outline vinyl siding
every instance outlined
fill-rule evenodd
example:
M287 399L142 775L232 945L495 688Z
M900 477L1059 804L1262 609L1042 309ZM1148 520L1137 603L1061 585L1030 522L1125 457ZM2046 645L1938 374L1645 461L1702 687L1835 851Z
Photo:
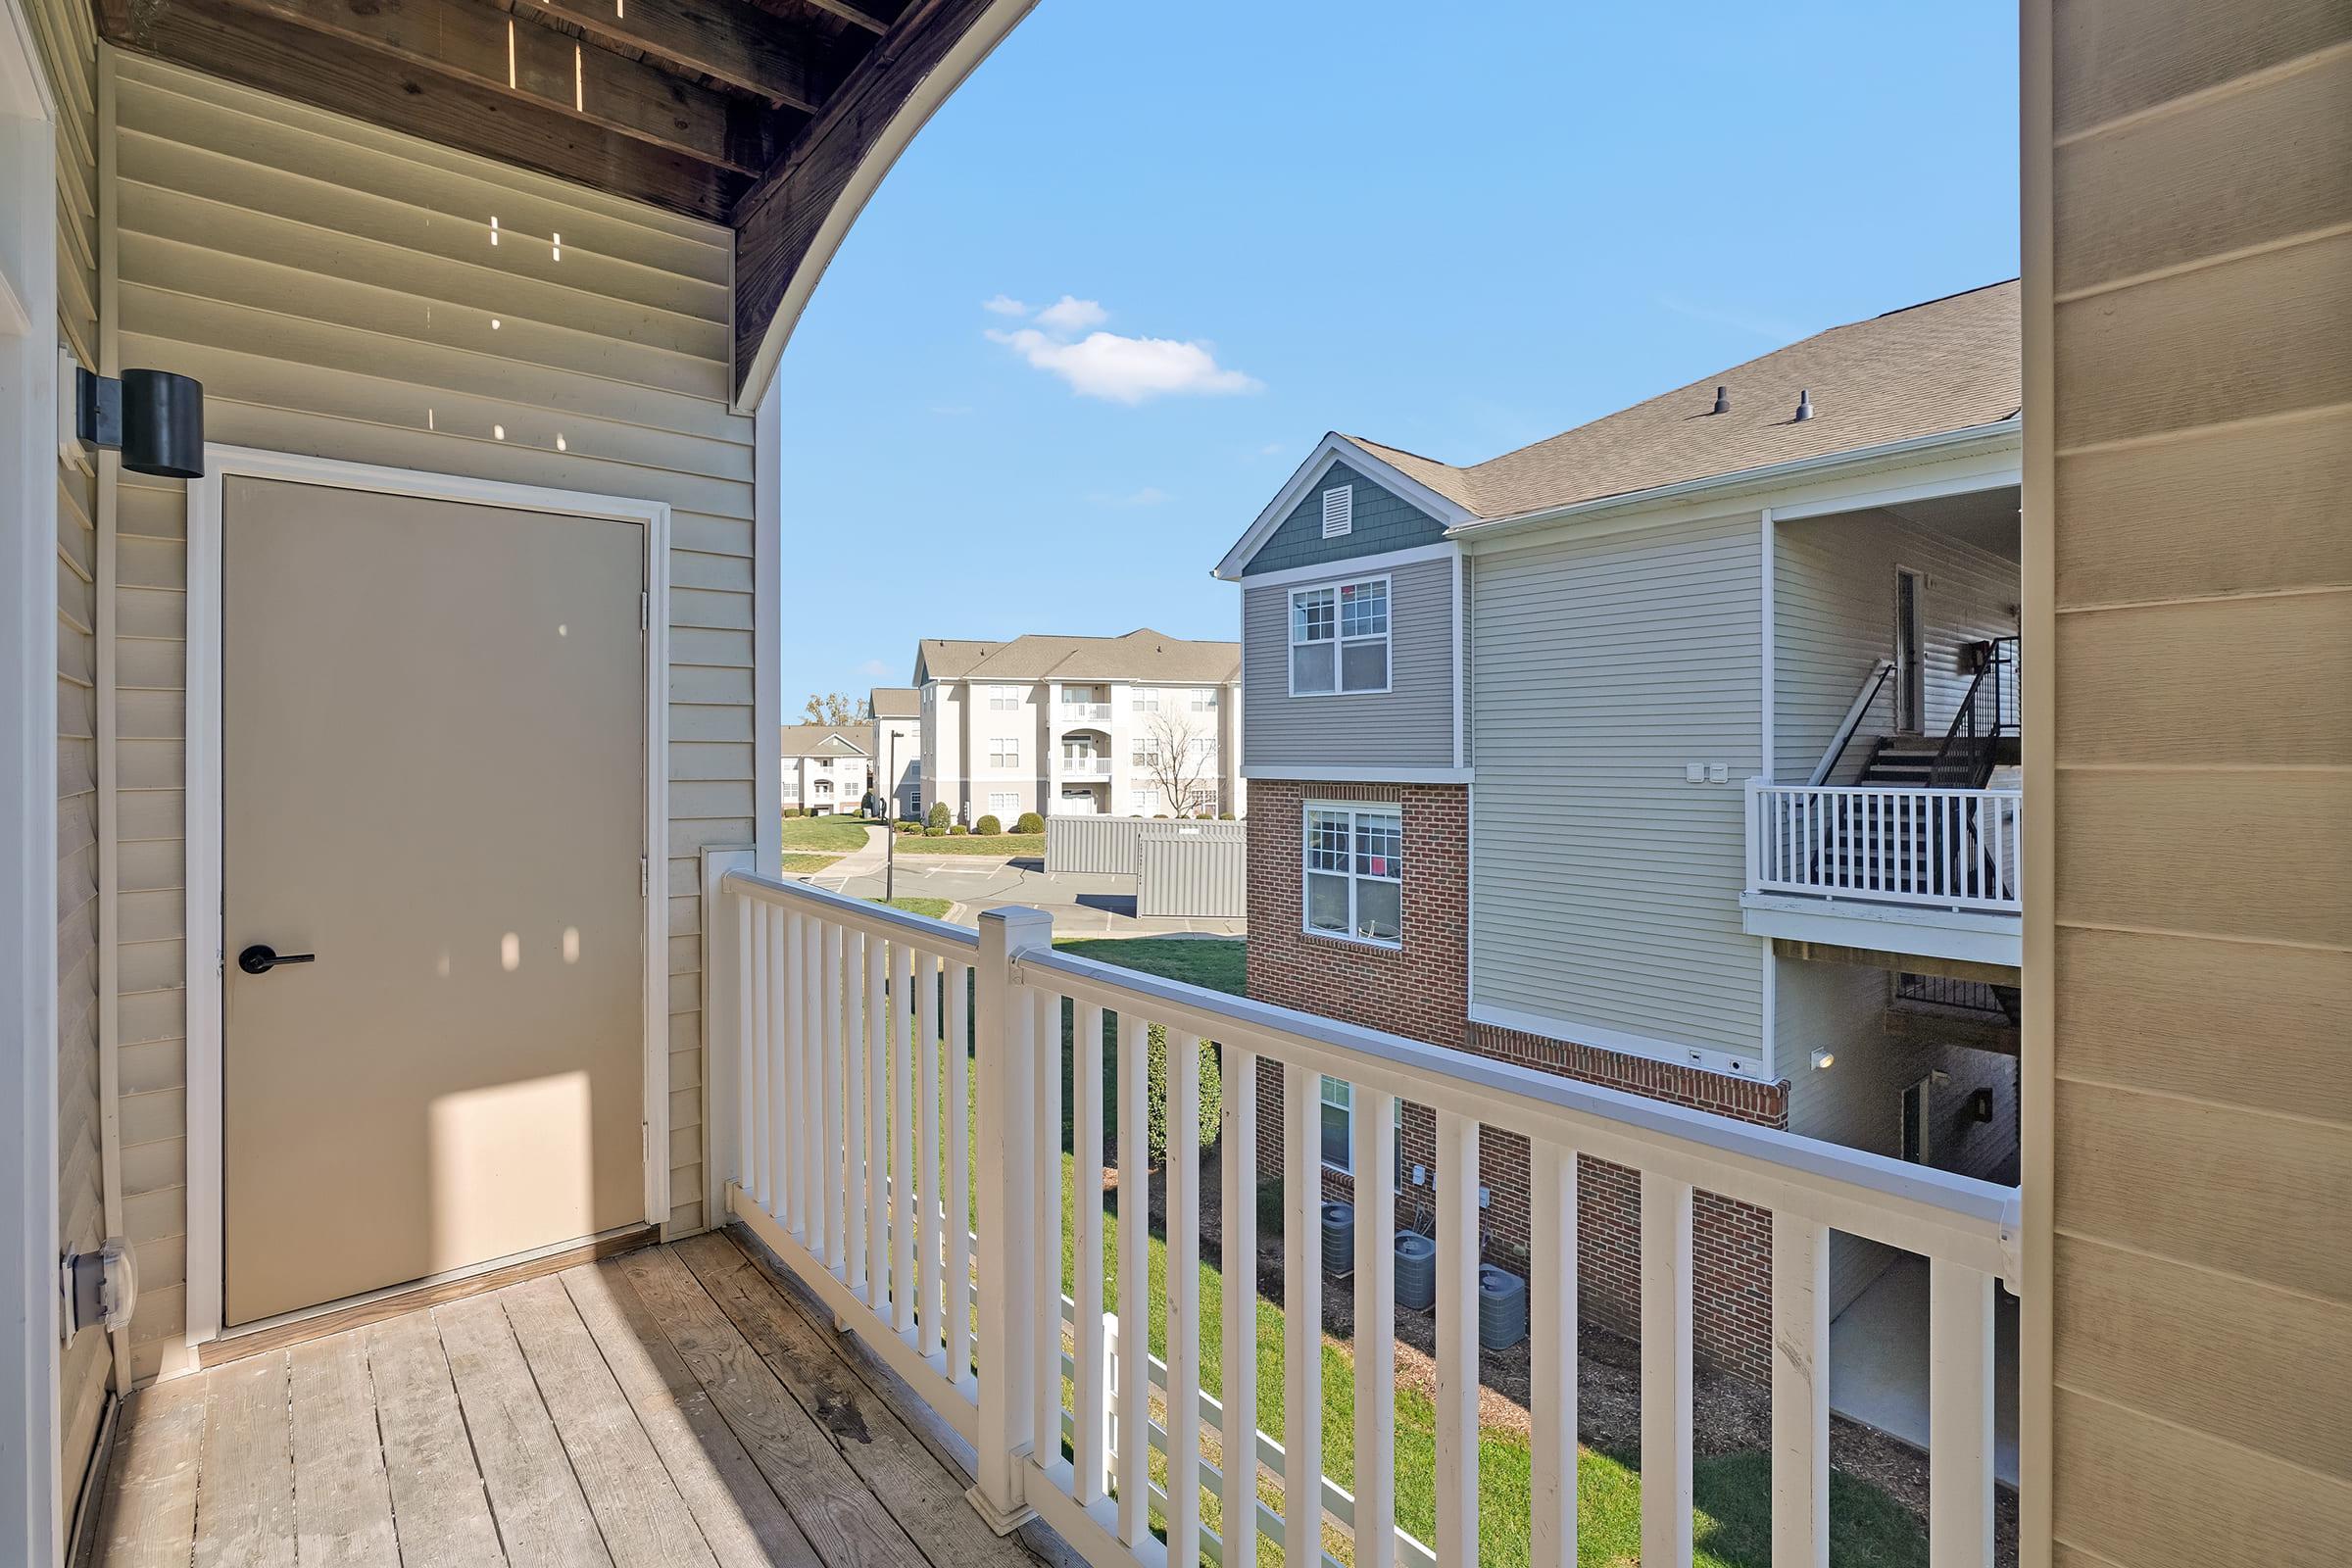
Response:
M2324 0L2243 0L2219 26L2209 9L2170 0L2036 0L2027 25L2053 29L2054 124L2028 123L2030 233L2039 172L2047 174L2052 255L2028 246L2029 404L2038 344L2047 354L2050 487L2028 500L2052 532L2052 710L2026 739L2051 778L2047 871L2029 892L2026 1051L2051 1121L2027 1157L2047 1159L2051 1182L2027 1257L2049 1283L2052 1536L2067 1556L2125 1568L2339 1561L2352 1521L2352 1251L2343 1245L2352 1194L2352 531L2345 528L2345 431L2352 426L2352 124L2344 115L2352 12Z
M1452 560L1439 559L1385 569L1391 583L1391 691L1379 694L1292 697L1289 691L1289 595L1303 584L1244 588L1243 642L1243 765L1261 776L1280 776L1283 768L1362 768L1366 778L1379 778L1383 767L1445 768L1454 766ZM1334 567L1333 581L1346 580L1345 567Z
M1740 930L1743 780L1759 765L1761 533L1752 516L1545 543L1479 560L1472 608L1479 772L1474 794L1471 1003L1748 1056L1762 1049L1760 944ZM1684 779L1689 761L1726 763L1729 783L1693 785Z
M724 230L306 109L138 57L117 54L121 343L123 362L180 370L206 382L209 437L221 442L671 503L668 863L656 869L652 896L668 900L672 1225L702 1226L699 850L753 840L754 800L752 421L727 412L731 249ZM137 1372L152 1376L183 1330L185 1253L183 910L185 523L180 488L126 476L121 487L122 1076L126 1213L140 1250L142 1293L133 1338Z
M1775 529L1775 779L1801 783L1810 776L1874 664L1894 655L1895 570L1905 567L1925 574L1921 597L1925 710L1922 732L1941 736L1974 679L1965 660L1969 643L2018 634L2019 569L2016 563L1881 512L1866 512L1780 524ZM1873 738L1892 732L1894 682L1887 681L1846 749L1831 782L1850 784L1868 759Z
M98 495L94 467L76 460L60 464L57 515L58 974L58 1075L59 1246L64 1250L91 1250L105 1238L99 1043L99 885L97 713ZM58 331L83 366L98 367L97 269L96 44L91 10L67 0L28 0L26 18L57 103ZM61 1359L61 1507L70 1520L105 1410L111 1361L106 1334L86 1329L65 1348ZM73 398L69 384L58 389L61 401Z
M1244 575L1337 563L1365 556L1432 544L1441 539L1445 524L1343 463L1334 463L1260 547L1243 569ZM1327 539L1322 536L1322 497L1325 490L1353 487L1351 525L1348 534Z

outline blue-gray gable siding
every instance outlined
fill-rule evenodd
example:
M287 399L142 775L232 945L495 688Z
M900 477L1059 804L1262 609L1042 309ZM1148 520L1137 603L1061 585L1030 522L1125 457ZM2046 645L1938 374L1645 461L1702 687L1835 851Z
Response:
M1453 559L1442 558L1384 569L1391 586L1391 688L1388 692L1292 697L1289 691L1289 594L1311 584L1244 585L1243 643L1243 764L1255 777L1280 777L1285 769L1350 772L1366 781L1391 777L1395 769L1428 770L1454 766ZM1346 580L1345 568L1335 568L1331 581Z
M1357 557L1428 545L1442 539L1445 524L1342 463L1335 463L1268 538L1244 568L1243 576L1351 560ZM1322 494L1343 485L1353 487L1351 531L1346 535L1329 539L1322 537Z

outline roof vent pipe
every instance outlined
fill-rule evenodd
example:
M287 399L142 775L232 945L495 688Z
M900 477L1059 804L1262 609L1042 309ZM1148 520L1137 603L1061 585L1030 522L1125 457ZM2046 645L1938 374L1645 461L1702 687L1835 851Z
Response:
M1727 387L1719 386L1716 390L1715 399L1710 413L1717 415L1727 414L1731 408Z
M1809 389L1801 389L1798 405L1792 422L1799 422L1811 419L1814 416L1814 410L1810 400Z

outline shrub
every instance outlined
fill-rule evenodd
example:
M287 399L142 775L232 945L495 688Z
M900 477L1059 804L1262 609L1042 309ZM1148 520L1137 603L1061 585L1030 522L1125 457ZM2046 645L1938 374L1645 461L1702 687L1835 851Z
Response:
M1237 819L1234 813L1230 812L1220 812L1216 819L1222 821L1232 821Z
M902 835L914 835L923 831L922 826L919 822L910 819L899 821L893 824L895 831Z
M782 811L782 815L786 818L796 818L804 815L804 809L799 807L785 807Z
M969 836L971 830L961 823L954 823L949 829L949 835L954 836Z
M926 817L926 828L939 830L942 834L953 820L947 805L943 802L934 804Z
M1149 1143L1152 1158L1164 1161L1169 1152L1170 1129L1167 1124L1168 1082L1167 1055L1167 1032L1161 1024L1149 1025L1147 1042L1148 1063ZM1222 1089L1218 1054L1212 1042L1203 1042L1200 1070L1200 1110L1196 1132L1197 1147L1204 1149L1215 1145L1221 1118Z
M994 814L982 815L973 828L974 834L981 836L996 836L1003 832L1002 820Z
M1028 811L1021 814L1016 820L1014 831L1026 835L1041 834L1045 832L1045 823L1043 817L1035 811Z
M949 828L941 825L930 825L922 828L922 836L930 838L949 836Z

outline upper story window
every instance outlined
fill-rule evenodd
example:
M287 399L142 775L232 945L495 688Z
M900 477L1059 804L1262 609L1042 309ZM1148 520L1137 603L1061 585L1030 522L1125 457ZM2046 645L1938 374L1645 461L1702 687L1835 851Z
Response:
M1290 596L1290 690L1293 695L1385 692L1390 686L1389 578L1385 577L1293 590Z
M989 688L989 710L999 711L1017 711L1021 705L1021 698L1018 689L1013 687L995 686Z
M1401 939L1401 816L1399 808L1334 805L1308 805L1304 824L1304 930L1392 947Z
M1195 712L1203 712L1215 710L1217 706L1217 692L1213 689L1196 689L1189 694L1189 709Z
M990 752L990 765L1000 767L1017 767L1020 763L1020 743L1017 737L994 738L989 742Z
M1138 688L1134 691L1132 697L1132 710L1138 712L1157 712L1160 707L1159 694L1157 690Z

